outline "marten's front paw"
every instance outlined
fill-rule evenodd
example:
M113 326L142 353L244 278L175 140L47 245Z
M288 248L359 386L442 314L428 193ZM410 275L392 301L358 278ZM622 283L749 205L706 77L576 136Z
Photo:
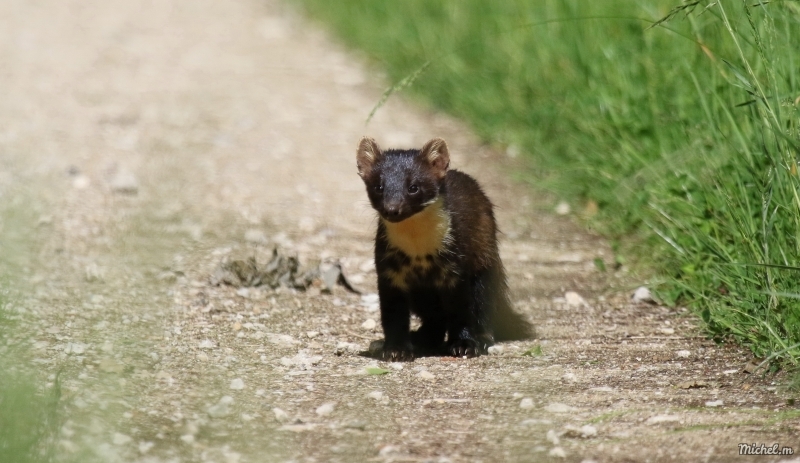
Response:
M398 346L389 346L385 345L380 355L381 359L385 361L397 362L404 361L414 361L414 354L412 346L410 343L406 343Z
M451 355L458 357L476 357L485 353L485 349L483 345L472 339L458 339L449 344L449 349L448 349Z

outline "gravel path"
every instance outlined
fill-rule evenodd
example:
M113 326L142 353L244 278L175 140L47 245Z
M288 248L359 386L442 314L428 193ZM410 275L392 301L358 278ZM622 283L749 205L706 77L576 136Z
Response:
M739 443L791 446L800 452L800 411L771 379L743 372L748 353L703 339L686 311L629 302L635 283L624 271L597 272L593 259L613 260L607 245L551 213L549 204L511 181L514 161L480 144L459 122L393 98L367 127L363 122L385 86L360 60L276 1L144 0L96 2L6 0L0 3L0 246L2 273L12 286L7 309L20 324L0 346L23 346L46 395L60 387L55 461L144 462L567 461L799 461L777 456L738 457ZM366 133L387 147L414 147L437 135L448 140L454 167L477 176L499 208L502 248L517 309L537 326L539 339L500 345L493 354L475 359L423 358L407 364L384 364L360 354L380 336L370 249L375 220L355 169L355 143ZM337 262L365 295L314 286L307 291L211 285L211 277L222 262L253 257L266 264L276 244L284 255L296 255L304 268Z

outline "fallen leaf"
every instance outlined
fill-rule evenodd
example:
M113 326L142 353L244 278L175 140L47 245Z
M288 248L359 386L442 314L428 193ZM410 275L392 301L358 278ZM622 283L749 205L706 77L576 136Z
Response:
M377 367L366 367L365 369L368 375L382 375L387 374L391 371L389 370Z

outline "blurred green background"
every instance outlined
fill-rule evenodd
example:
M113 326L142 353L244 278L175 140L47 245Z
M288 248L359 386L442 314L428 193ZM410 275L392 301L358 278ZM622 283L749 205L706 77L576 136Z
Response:
M799 102L797 44L800 37L800 4L796 2L705 2L608 0L600 2L570 1L453 1L293 0L348 44L361 50L387 73L390 81L431 106L465 119L486 142L524 154L529 168L519 178L568 200L583 222L611 238L621 257L652 275L660 297L668 304L687 304L699 313L709 333L719 340L736 339L773 367L796 366L800 355L800 200L797 171Z

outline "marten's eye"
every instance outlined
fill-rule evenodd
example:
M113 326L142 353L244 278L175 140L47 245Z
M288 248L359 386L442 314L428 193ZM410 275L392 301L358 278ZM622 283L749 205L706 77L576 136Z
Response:
M381 184L379 184L374 187L375 192L380 193L384 192L383 191L383 185Z
M411 184L408 188L409 195L410 194L415 194L419 192L419 188L417 185L413 184Z

